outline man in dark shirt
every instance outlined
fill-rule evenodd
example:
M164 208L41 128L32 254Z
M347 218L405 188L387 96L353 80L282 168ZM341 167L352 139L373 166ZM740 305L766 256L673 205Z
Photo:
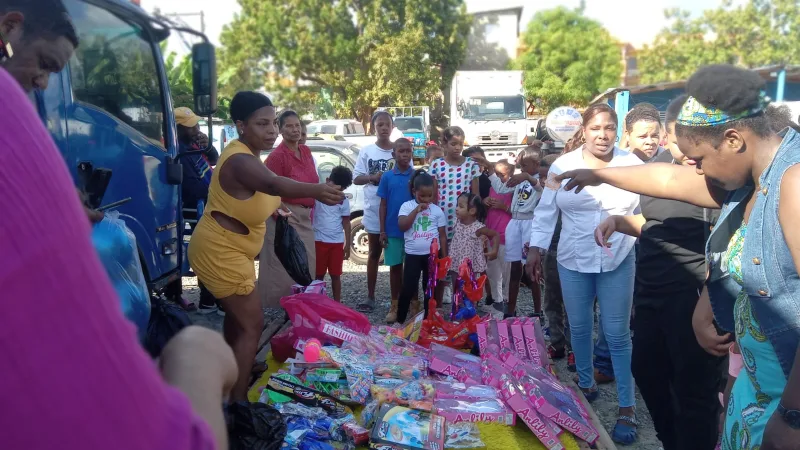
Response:
M212 174L212 166L216 165L219 155L216 149L208 144L208 137L200 131L199 123L200 119L190 108L180 107L174 110L179 148L179 160L183 168L183 181L181 186L183 214L185 219L198 219L196 211L200 202L206 203ZM199 312L204 315L218 310L215 299L200 282L200 301ZM181 281L179 279L167 288L167 294L172 300L188 309L195 309L181 296L182 290Z
M697 342L692 326L692 316L704 283L706 270L704 247L707 235L715 219L712 211L686 203L641 195L641 214L633 216L611 216L598 227L607 238L612 230L639 237L634 294L634 302L632 371L643 398L651 414L657 434L665 450L714 449L717 439L719 402L717 396L724 360L706 353ZM668 151L657 155L653 162L685 164L686 158L677 147L674 126L680 108L686 100L686 96L675 100L667 110Z

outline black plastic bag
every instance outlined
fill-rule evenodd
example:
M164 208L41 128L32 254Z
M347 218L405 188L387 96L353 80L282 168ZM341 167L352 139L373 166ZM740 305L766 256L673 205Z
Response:
M274 251L278 259L281 263L289 276L297 283L303 286L308 286L313 280L310 274L308 260L305 245L295 230L288 222L287 218L279 215L276 221L276 225Z
M148 324L147 333L145 341L145 348L153 358L157 358L161 353L168 341L184 328L192 324L191 320L184 310L179 306L171 302L165 301L159 298L153 298L152 303L150 319Z
M238 402L228 405L226 413L226 418L230 450L276 450L281 447L287 432L287 428L280 413L271 406L261 403Z

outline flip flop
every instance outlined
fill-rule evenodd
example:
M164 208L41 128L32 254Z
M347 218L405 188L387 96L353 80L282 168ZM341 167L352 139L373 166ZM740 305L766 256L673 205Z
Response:
M359 312L362 312L369 313L374 311L375 304L375 300L373 299L367 299L367 300L363 302L358 304L356 308Z
M638 439L638 422L635 417L630 416L620 415L612 433L612 439L613 441L622 445L631 445Z

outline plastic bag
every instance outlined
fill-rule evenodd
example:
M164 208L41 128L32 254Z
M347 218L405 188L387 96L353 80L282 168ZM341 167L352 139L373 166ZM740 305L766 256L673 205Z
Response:
M276 221L276 225L274 251L278 259L281 263L289 276L297 283L303 286L309 286L313 280L310 274L308 259L304 242L301 239L294 228L289 224L287 218L279 215Z
M155 358L159 356L169 340L185 327L192 324L191 320L184 310L180 307L170 302L164 301L158 298L154 298L144 346L151 356Z
M260 403L239 402L228 405L226 417L230 450L276 450L280 448L286 436L287 428L280 413L273 407Z
M136 325L140 340L144 339L148 324L151 309L149 292L139 259L135 236L120 217L118 211L107 212L102 221L94 225L92 231L92 238L93 244L114 287L119 299L125 317Z
M323 319L334 324L340 324L358 333L368 334L371 328L368 318L363 314L352 309L321 294L305 293L284 297L280 300L281 306L286 312L293 326L273 337L270 343L274 359L281 363L296 353L294 346L298 339L318 338L323 344L330 343L341 346L342 341L322 332Z

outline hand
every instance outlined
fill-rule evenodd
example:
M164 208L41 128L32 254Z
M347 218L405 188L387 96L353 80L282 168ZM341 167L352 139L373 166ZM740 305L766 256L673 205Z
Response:
M487 261L491 261L496 259L498 255L498 251L494 250L490 251L488 249L484 251L484 255Z
M513 175L506 184L509 187L514 187L526 181L530 181L530 175L526 173L519 173L514 175Z
M587 186L597 186L603 183L596 174L595 170L589 169L579 169L575 170L567 171L555 177L555 181L560 182L566 179L570 180L563 189L569 191L575 188L575 193L579 193Z
M197 135L196 139L196 143L197 143L200 149L206 149L208 146L209 141L207 135L206 135L201 132Z
M776 411L769 419L766 425L760 449L763 450L796 450L800 449L800 430L790 427Z
M537 283L543 283L543 276L541 259L541 255L538 248L534 247L529 250L527 257L526 270L531 280Z
M94 210L84 205L84 210L91 224L95 224L102 221L104 217L104 213L100 211Z
M421 212L426 210L427 208L428 210L429 204L427 203L419 203L417 207L417 212Z
M705 351L715 356L721 357L727 355L728 352L731 345L730 338L731 338L730 333L720 336L712 321L699 324L693 321L693 328L698 342Z
M163 349L159 362L162 375L167 382L176 386L180 389L184 387L196 387L203 384L208 392L223 392L223 397L227 397L236 381L238 374L237 364L232 350L224 340L221 334L212 330L198 326L190 326L183 329L171 339Z
M375 185L378 185L380 182L381 177L383 172L379 172L374 174L369 177L371 183Z
M284 217L288 217L292 215L292 211L287 208L284 203L281 203L279 208L272 214L273 219L277 219L279 217L277 216Z
M350 246L348 242L345 242L344 245L344 251L343 258L345 261L349 259L350 257Z
M386 233L381 231L379 240L382 248L387 248L388 246L388 237Z
M598 246L604 247L611 248L611 243L608 242L608 240L616 231L616 222L613 216L610 216L603 221L599 224L595 231L595 241Z
M342 203L346 195L342 191L340 186L331 186L326 183L316 185L316 193L313 197L326 205L334 205Z
M494 204L495 200L495 199L491 197L487 197L483 199L483 203L486 208L492 208Z

